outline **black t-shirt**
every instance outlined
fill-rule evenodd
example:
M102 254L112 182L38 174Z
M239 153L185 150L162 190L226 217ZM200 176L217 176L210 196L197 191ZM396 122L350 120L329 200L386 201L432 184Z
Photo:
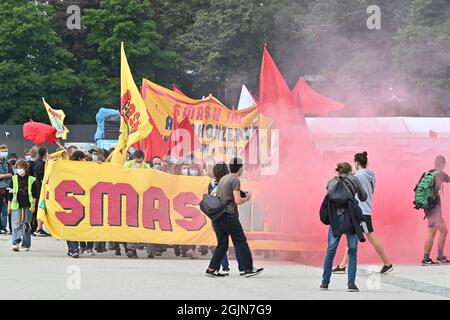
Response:
M17 200L19 204L19 208L29 208L31 205L29 201L28 186L28 175L22 177L18 175L18 182L19 186L18 191ZM36 180L32 185L32 194L33 198L37 199L37 191ZM13 196L13 184L12 180L11 180L9 197L8 200L12 202Z

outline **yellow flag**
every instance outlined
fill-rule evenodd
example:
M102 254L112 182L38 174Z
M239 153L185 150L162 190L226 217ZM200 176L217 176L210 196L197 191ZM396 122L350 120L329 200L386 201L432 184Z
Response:
M69 133L69 129L65 126L64 125L65 114L63 110L56 110L49 106L43 97L42 99L45 107L50 120L51 124L57 131L56 137L61 138L65 140L67 139L67 134Z
M124 47L122 42L121 47L121 124L119 140L113 155L111 163L124 164L126 157L126 151L134 144L146 138L150 133L153 128L149 121L147 110L141 95L133 79L126 57Z

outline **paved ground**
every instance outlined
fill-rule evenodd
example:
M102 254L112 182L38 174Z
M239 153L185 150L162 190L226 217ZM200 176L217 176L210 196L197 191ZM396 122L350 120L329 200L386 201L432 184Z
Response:
M66 243L49 238L32 238L32 252L11 252L10 236L0 236L0 300L9 299L188 299L352 299L450 299L450 265L433 267L407 266L397 266L391 275L383 277L367 272L368 266L362 266L359 270L357 283L361 289L361 293L346 293L346 275L333 276L329 292L318 291L321 273L320 268L286 262L262 260L257 261L257 265L265 267L265 272L258 277L243 280L235 271L230 277L221 279L211 279L202 275L208 263L207 259L193 260L175 257L171 251L159 258L150 260L143 258L144 252L139 253L142 258L137 260L114 256L112 252L91 257L84 256L79 259L73 259L66 256ZM231 261L233 267L236 261Z

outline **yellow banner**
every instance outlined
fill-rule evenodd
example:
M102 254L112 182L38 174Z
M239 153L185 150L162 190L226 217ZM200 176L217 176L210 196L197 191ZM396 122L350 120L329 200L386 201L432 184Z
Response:
M169 137L173 128L173 118L175 114L178 123L187 117L193 126L195 133L202 144L204 153L209 154L218 152L224 154L239 154L258 129L259 112L257 106L252 107L241 111L231 110L226 107L215 98L211 96L201 100L195 100L158 85L144 78L141 93L149 114L153 119L155 124L160 132L164 137Z
M216 238L209 219L200 210L198 205L210 181L208 177L177 176L150 169L127 169L111 163L80 162L64 160L48 160L46 167L39 207L38 218L43 221L55 239L77 241L105 241L167 244L201 245L216 246ZM317 244L302 241L297 236L280 234L265 223L264 216L253 202L240 207L240 218L251 246L255 249L268 249L314 251L318 249Z

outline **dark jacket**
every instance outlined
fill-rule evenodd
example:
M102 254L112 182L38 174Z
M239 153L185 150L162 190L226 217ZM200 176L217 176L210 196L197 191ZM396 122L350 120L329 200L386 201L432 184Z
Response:
M337 237L343 234L353 234L357 233L358 237L361 242L365 242L363 231L360 223L364 221L364 217L362 211L357 202L356 199L348 201L346 208L342 208L344 217L344 221L342 226L340 226L337 214L338 210L332 202L328 199L328 195L326 195L322 203L320 210L320 220L326 225L330 225L334 236Z
M45 161L41 160L43 159L39 159L35 161L34 166L34 177L36 178L37 190L39 196L42 186L42 182L44 177L45 171Z

